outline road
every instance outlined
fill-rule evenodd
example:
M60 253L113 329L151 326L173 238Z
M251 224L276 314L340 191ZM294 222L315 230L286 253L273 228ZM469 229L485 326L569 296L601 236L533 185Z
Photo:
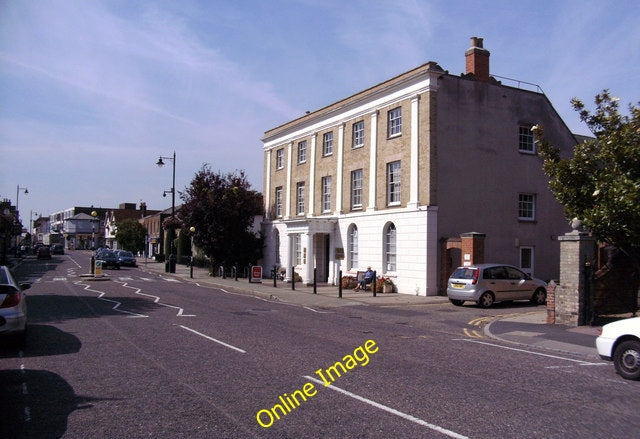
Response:
M480 325L500 315L532 311L529 305L507 305L486 311L473 306L455 307L448 304L397 307L351 306L327 310L299 307L176 280L136 268L107 271L110 281L91 281L79 275L87 273L88 253L75 252L46 261L27 260L15 271L19 279L34 282L28 298L31 325L27 347L0 346L1 437L66 438L239 438L256 437L407 438L634 437L640 430L640 411L636 408L640 383L625 381L595 355L580 356L516 347L483 336Z

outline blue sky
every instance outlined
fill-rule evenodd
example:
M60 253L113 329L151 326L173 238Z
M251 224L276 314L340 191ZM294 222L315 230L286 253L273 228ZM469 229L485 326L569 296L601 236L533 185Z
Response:
M341 0L203 1L0 0L0 198L8 198L15 204L17 187L27 187L30 194L19 193L19 207L23 220L33 212L46 214L74 206L117 207L120 203L145 201L150 209L170 208L170 197L162 198L162 192L171 188L171 166L156 167L157 157L176 154L176 190L184 189L204 163L225 173L244 169L254 189L262 191L263 159L261 137L266 130L353 94L424 63L434 60L453 75L465 72L464 53L472 36L484 37L484 47L490 51L491 74L539 84L573 132L589 134L568 102L577 96L590 105L595 95L606 87L626 105L640 101L640 3L636 1L513 1Z

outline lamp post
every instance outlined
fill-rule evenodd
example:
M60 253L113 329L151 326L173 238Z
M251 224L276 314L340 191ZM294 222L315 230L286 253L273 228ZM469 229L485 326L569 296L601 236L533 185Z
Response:
M166 157L160 156L156 164L158 167L162 167L165 163L164 163L163 159L170 160L172 161L173 168L172 177L172 185L171 190L162 192L164 198L169 191L172 196L171 214L172 220L175 215L175 177L176 155L175 150L172 157ZM170 248L168 272L175 273L175 260L174 247L173 240L170 240Z
M19 214L19 194L21 190L23 191L26 196L29 193L28 188L24 187L20 187L18 183L17 187L16 196L16 221L18 226L20 226ZM15 254L16 258L18 255L18 250L19 240L21 236L21 226L20 230L17 237L16 236Z
M191 244L190 253L191 254L190 259L190 278L193 278L193 242L194 236L196 229L193 225L189 229L191 236L190 235L191 240Z
M98 214L95 210L91 212L92 220L91 219L92 227L92 250L95 250L96 248L95 235L95 224Z
M37 219L40 214L31 210L30 213L29 231L30 241L30 248L32 249L34 245L33 232L34 227L33 215L35 214Z

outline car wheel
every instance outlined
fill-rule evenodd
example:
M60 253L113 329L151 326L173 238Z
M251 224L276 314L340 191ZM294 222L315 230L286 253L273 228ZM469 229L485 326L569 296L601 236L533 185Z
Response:
M614 365L617 373L626 379L635 380L640 380L640 341L632 340L621 342L616 348L613 357Z
M534 293L530 301L532 303L537 305L541 305L545 304L546 300L546 291L542 288L538 288Z
M495 298L494 297L493 293L488 291L484 293L483 293L477 303L480 307L485 308L490 308L494 303Z
M464 302L463 300L450 299L450 301L453 305L458 306L462 306Z

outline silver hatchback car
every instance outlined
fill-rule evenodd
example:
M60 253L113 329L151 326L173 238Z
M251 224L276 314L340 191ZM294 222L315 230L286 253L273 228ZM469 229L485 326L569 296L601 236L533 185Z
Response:
M27 315L26 298L23 291L31 287L29 283L18 285L6 266L0 266L0 336L10 336L15 337L15 341L22 345L26 341L27 323Z
M452 304L460 306L466 301L473 301L483 308L491 307L496 301L528 300L538 305L546 303L546 289L547 285L544 281L533 278L514 266L502 264L479 264L471 266L458 267L448 280L447 295Z

